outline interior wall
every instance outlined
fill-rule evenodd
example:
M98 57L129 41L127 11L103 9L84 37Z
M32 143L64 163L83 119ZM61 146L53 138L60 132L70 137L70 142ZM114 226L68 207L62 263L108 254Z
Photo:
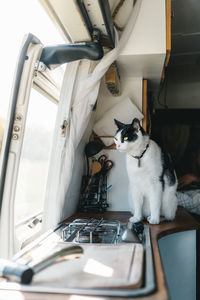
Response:
M159 99L161 103L166 103L169 108L200 108L200 69L199 65L182 65L178 66L169 67L167 73L167 89L165 85ZM157 105L159 107L158 102Z
M99 155L106 154L107 158L113 161L114 165L112 169L109 172L107 178L107 186L112 185L112 186L107 192L107 198L109 206L108 210L113 211L130 211L131 206L130 206L128 182L128 177L126 169L126 162L125 164L126 154L122 153L116 150L103 150ZM96 114L96 121L100 119L104 114L110 108L121 101L128 96L138 108L142 112L142 90L143 78L121 78L121 84L122 92L119 97L113 97L107 89L103 80L100 89L98 102ZM113 120L110 121L113 122Z
M107 158L112 160L113 161L113 165L112 169L108 172L107 177L107 186L113 185L112 186L107 192L107 201L109 205L108 209L106 210L111 211L131 211L131 201L129 191L128 176L126 168L126 153L120 153L119 151L115 150L102 150L99 154L99 155L104 154L108 157Z
M128 96L139 109L142 110L142 78L128 78L121 81L122 94L118 97L113 97L108 90L103 79L102 81L99 93L99 97L96 111L93 116L83 137L75 153L75 160L71 182L66 198L67 198L66 205L63 209L68 212L69 217L76 211L80 197L81 180L86 171L86 163L84 151L85 144L89 141L89 137L95 122L100 119L107 110ZM112 185L112 188L108 189L107 196L109 206L108 210L117 211L130 211L128 187L128 177L125 165L125 154L115 150L102 150L96 157L98 158L101 154L106 154L107 157L113 161L114 165L108 174L107 181L107 186Z
M104 80L102 80L100 88L98 101L97 105L96 116L95 115L96 120L94 121L98 121L102 117L104 113L122 100L128 96L133 102L137 107L140 110L142 110L142 78L133 78L123 77L120 79L121 85L121 95L117 97L114 97L108 90L105 84Z

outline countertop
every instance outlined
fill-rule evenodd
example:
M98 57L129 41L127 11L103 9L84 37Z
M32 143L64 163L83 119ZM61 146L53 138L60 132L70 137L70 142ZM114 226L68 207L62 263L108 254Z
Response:
M153 253L155 269L155 273L157 289L153 294L141 298L135 298L133 299L148 300L168 300L169 298L165 279L159 250L158 245L158 240L165 236L173 233L196 229L200 229L200 225L198 221L190 214L186 210L179 208L177 212L176 219L171 222L162 222L158 225L150 225L146 223L150 228ZM12 299L19 300L26 299L30 300L34 299L39 300L61 300L65 299L70 300L95 300L102 299L100 300L114 299L107 297L102 297L71 295L52 294L30 293L25 292L2 290L1 288L0 293L0 299L7 300ZM131 216L129 212L106 212L102 214L95 214L95 218L101 218L113 220L118 220L122 222L127 222L130 216ZM66 220L68 221L72 220L76 218L88 218L92 215L82 213L78 213ZM116 299L122 299L120 298L113 298Z

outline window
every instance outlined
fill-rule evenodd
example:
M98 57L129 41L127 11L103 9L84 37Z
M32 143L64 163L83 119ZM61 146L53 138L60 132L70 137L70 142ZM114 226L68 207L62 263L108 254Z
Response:
M0 48L1 58L1 69L5 71L0 73L1 86L0 109L0 147L3 137L4 129L4 125L6 121L7 114L10 96L12 87L15 68L24 35L30 32L31 33L38 37L45 46L49 45L66 43L53 23L39 2L35 0L20 0L16 1L10 0L1 1L0 18L0 30L2 47Z
M57 105L32 88L29 103L24 138L21 155L15 199L15 224L25 219L42 211L44 201L48 172L49 160L52 147L52 142L57 110Z
M4 241L4 245L1 249L1 253L8 253L11 255L27 243L39 235L41 215L39 218L31 217L37 214L43 210L48 173L50 155L52 148L54 129L60 92L62 80L64 72L62 67L51 71L47 69L43 72L34 72L34 79L29 102L28 97L24 97L23 120L24 122L27 104L29 105L27 114L23 140L13 142L13 152L10 154L17 159L10 160L10 173L15 175L8 177L6 188L10 191L4 197L4 217L2 223L1 230L6 233L1 236L1 246ZM2 41L6 46L2 48L1 57L4 57L2 67L5 71L1 78L2 86L0 104L0 147L4 130L4 126L11 90L16 63L18 63L19 53L24 35L30 32L41 40L41 43L45 46L52 44L61 44L64 42L62 38L52 22L38 1L32 0L20 0L16 2L9 0L1 4L0 18L2 30ZM28 96L30 89L29 84L27 90L22 96ZM1 158L4 159L5 150L0 152ZM24 89L26 79L30 79L29 83L32 79L27 76L24 79ZM10 118L6 122L6 127L9 126ZM23 136L21 127L19 136ZM3 141L7 141L8 136L6 135ZM17 104L20 110L20 99ZM13 220L15 225L13 235ZM40 58L35 56L34 61ZM10 112L11 105L8 111ZM9 238L4 239L5 236Z

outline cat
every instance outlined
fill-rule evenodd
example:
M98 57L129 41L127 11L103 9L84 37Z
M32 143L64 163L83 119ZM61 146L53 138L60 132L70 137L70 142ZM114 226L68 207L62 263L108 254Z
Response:
M133 218L132 216L129 220L130 222L134 223L142 221L145 217L150 224L159 224L162 215L166 220L173 220L176 214L177 204L176 192L177 186L177 178L168 155L163 153L157 143L150 139L149 135L145 131L140 125L140 121L136 118L132 120L132 124L124 124L119 121L114 119L116 125L118 129L114 137L114 141L116 145L116 149L122 152L127 152L126 160L126 164L129 180Z

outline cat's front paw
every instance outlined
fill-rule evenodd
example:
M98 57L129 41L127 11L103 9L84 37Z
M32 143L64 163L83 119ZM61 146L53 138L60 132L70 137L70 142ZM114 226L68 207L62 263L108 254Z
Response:
M138 217L134 216L130 218L129 221L129 222L134 223L140 222L142 219L142 217Z
M155 217L149 216L147 219L147 221L151 224L159 224L160 222L160 218L159 217Z

